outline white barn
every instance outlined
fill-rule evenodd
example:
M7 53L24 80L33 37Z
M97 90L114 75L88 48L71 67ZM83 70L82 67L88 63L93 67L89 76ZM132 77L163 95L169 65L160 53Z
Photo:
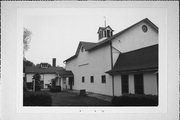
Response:
M113 30L110 26L104 27L100 27L98 31L99 39L98 43L86 42L80 42L76 51L75 55L69 58L64 61L66 65L65 69L71 71L74 75L74 83L72 89L78 90L83 89L87 91L106 95L115 96L119 96L126 93L139 94L147 94L158 95L158 27L149 20L150 19L145 18L137 23L114 35L113 34Z

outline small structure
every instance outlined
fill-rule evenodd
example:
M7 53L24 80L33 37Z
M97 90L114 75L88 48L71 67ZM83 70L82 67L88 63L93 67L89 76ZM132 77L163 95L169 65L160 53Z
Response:
M41 89L48 88L52 86L61 86L61 89L64 90L68 89L72 89L73 81L73 75L71 71L66 71L63 67L59 67L55 66L56 64L56 60L53 58L52 66L51 66L47 63L42 63L38 66L29 66L25 68L25 79L28 89L33 89L33 76L37 73L39 73L41 77L40 78L41 85Z

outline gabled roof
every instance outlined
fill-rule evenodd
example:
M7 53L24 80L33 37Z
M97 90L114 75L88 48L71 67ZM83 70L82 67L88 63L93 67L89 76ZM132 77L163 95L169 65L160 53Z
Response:
M120 54L115 64L113 69L107 72L107 73L112 74L127 72L135 71L146 70L154 70L158 68L158 45L155 45L151 46L143 48L129 52Z
M87 51L95 46L97 43L88 42L82 41L80 41L77 49L75 55L74 55L64 61L68 61L77 57L79 52L81 48L81 46Z
M135 24L134 24L127 28L123 30L108 38L104 40L97 43L85 42L80 42L78 46L78 48L76 52L76 54L69 58L64 61L65 62L66 62L75 58L76 58L81 46L79 45L84 44L84 46L86 46L85 44L87 44L88 47L85 48L86 51L91 51L99 48L105 45L110 44L113 39L114 41L114 39L122 34L131 28L138 24L142 22L145 22L151 26L152 26L153 29L157 32L158 32L158 27L154 24L147 18L144 19L140 21ZM103 28L102 26L101 28Z
M35 74L33 73L46 74L57 74L60 70L64 70L64 68L60 67L53 67L43 68L36 66L29 66L25 68L25 72L26 74L30 73Z
M90 49L89 50L89 51L94 50L97 48L98 48L104 45L109 43L117 37L124 33L126 31L138 24L144 21L145 22L149 24L151 27L152 25L152 29L153 27L155 31L158 32L158 27L154 24L147 18L146 18L142 20L135 24L134 24L131 26L123 30L108 38L98 43L93 47Z
M76 56L78 54L81 47L81 46L87 51L95 46L97 43L88 42L80 41L79 46L78 44L78 48L76 52Z

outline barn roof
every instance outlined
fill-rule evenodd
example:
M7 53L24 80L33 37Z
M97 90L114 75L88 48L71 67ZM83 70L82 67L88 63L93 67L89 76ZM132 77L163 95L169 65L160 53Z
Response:
M158 66L158 45L155 45L147 47L132 51L125 53L120 54L115 64L113 69L109 71L107 71L107 73L112 74L126 73L128 72L139 71L156 70L157 70Z
M99 48L103 46L108 44L117 37L122 34L126 31L138 24L144 21L145 22L147 23L154 28L154 30L158 32L158 27L147 18L144 19L140 21L135 24L134 24L127 28L123 30L108 38L104 40L97 43L87 42L80 41L82 42L80 42L76 51L75 55L73 55L73 56L69 58L64 61L65 62L69 61L77 57L78 53L80 49L81 45L85 48L86 51L91 51Z

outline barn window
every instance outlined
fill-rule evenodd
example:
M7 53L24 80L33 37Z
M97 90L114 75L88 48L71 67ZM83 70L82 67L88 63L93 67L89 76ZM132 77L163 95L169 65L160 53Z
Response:
M94 83L94 76L91 76L90 78L90 82L93 83Z
M145 25L143 25L142 28L143 32L147 32L148 31L148 27Z
M101 81L102 83L106 83L106 76L104 75L101 76Z
M82 79L82 83L86 82L85 81L85 77L83 75Z

